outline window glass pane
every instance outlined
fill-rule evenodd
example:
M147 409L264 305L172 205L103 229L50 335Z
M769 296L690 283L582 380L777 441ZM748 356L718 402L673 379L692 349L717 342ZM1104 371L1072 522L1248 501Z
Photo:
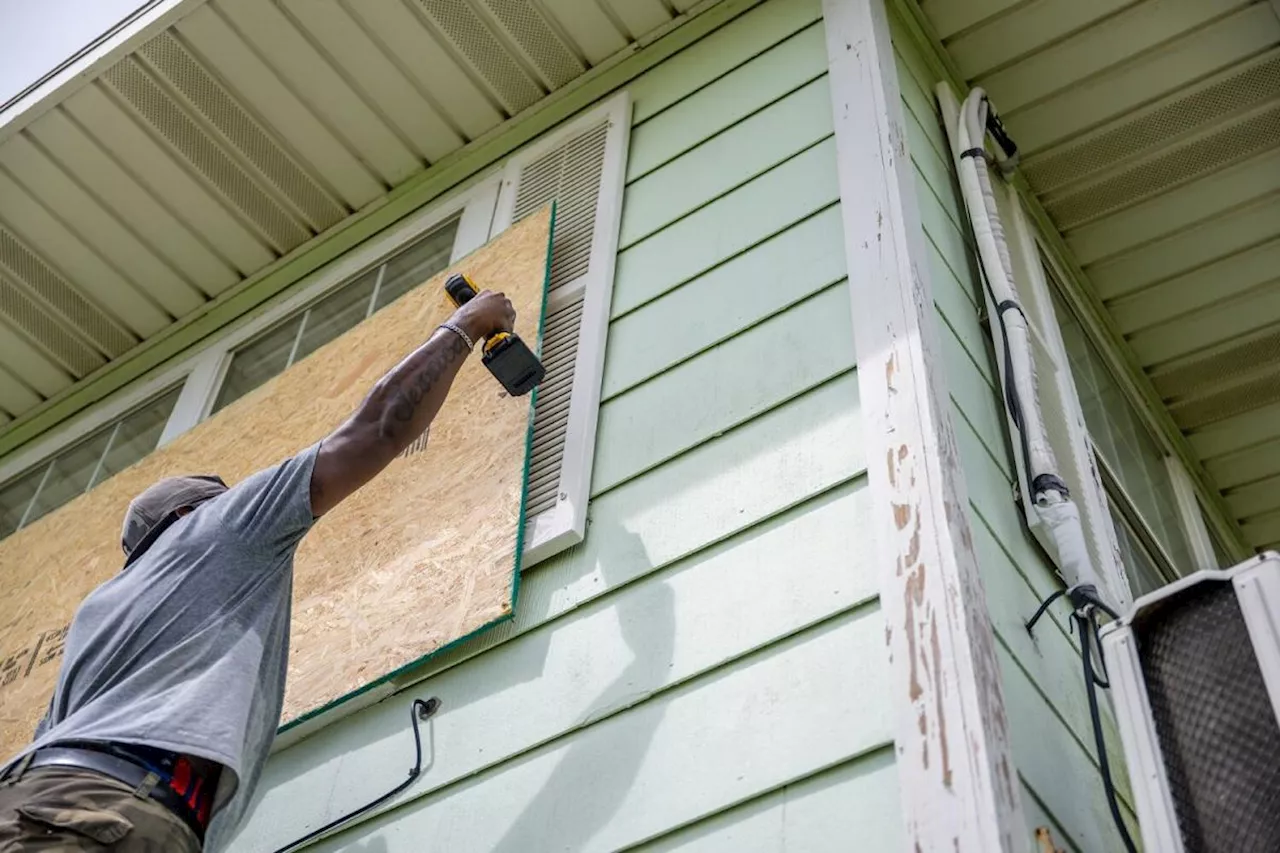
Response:
M316 302L235 353L211 410L216 412L283 371L289 366L354 327L367 316L381 267L375 267ZM459 224L454 220L427 234L389 260L374 305L374 311L385 306L447 266Z
M1226 569L1235 565L1237 561L1230 556L1228 550L1213 532L1213 528L1209 526L1207 519L1204 519L1205 526L1209 533L1209 537L1218 568Z
M430 233L389 260L386 265L386 272L378 294L375 310L382 308L421 284L448 266L459 223L455 220Z
M29 504L34 496L48 466L46 462L37 468L0 489L0 538L6 537L17 529Z
M281 324L238 351L233 356L211 411L216 412L286 369L302 320L302 314Z
M1132 594L1135 598L1160 588L1167 583L1150 554L1123 517L1109 500L1108 505L1116 532L1121 555L1130 584Z
M1190 571L1193 564L1182 528L1170 476L1166 468L1162 452L1103 361L1102 357L1070 310L1055 293L1054 302L1078 395L1091 439L1154 537L1181 573Z
M304 327L292 364L351 329L365 318L368 312L377 274L375 270L342 287L309 308L305 313Z
M150 402L101 428L79 443L61 451L48 462L0 488L0 539L19 529L25 512L28 524L74 499L112 474L140 460L155 449L181 391L180 385ZM34 495L36 499L27 513L27 507Z
M96 433L89 439L59 454L53 461L53 467L39 492L26 520L28 524L77 497L87 490L114 430L113 425Z
M113 437L98 472L91 485L95 486L114 474L132 465L156 449L166 424L181 391L178 387L128 415L121 422Z

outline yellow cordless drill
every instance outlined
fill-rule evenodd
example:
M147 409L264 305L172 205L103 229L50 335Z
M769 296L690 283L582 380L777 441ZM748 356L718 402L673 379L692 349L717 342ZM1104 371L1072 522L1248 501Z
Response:
M482 348L482 363L512 396L521 396L530 392L545 377L545 366L516 333L499 332L486 339ZM460 307L477 295L477 290L466 275L458 273L449 277L444 286L446 293L455 305Z

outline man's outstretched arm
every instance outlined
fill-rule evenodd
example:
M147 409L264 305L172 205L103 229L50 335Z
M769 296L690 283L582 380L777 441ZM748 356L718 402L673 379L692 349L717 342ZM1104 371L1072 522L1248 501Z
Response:
M453 381L470 351L461 335L441 327L421 346L378 381L357 410L321 444L312 474L310 493L313 516L320 517L374 477L426 430L442 405ZM515 313L510 301L502 294L484 291L456 311L450 320L477 344L493 333L513 330Z

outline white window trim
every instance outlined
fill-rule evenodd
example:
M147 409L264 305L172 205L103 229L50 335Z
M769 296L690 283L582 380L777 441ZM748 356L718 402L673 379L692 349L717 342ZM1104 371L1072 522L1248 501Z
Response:
M550 294L544 309L545 318L573 301L581 293L585 298L571 397L571 408L560 472L560 489L556 505L532 518L526 533L523 563L525 569L585 538L594 451L622 207L630 133L631 99L625 90L512 156L507 162L490 238L498 235L512 224L518 174L524 165L544 155L569 138L608 119L609 124L588 274Z
M1227 567L1219 566L1213 542L1204 519L1199 499L1192 479L1180 460L1171 455L1166 455L1165 462L1172 484L1183 532L1192 556L1194 565L1189 567L1191 571L1214 570Z

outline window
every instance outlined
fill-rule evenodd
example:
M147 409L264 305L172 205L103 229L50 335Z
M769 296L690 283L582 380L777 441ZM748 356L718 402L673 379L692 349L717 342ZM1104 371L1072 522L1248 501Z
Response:
M104 426L75 426L73 444L64 436L49 440L62 445L51 458L45 445L33 450L34 468L17 459L5 460L18 474L0 486L0 536L4 536L77 496L246 394L546 204L556 204L550 276L540 343L547 376L537 392L527 500L524 563L526 567L583 540L586 516L630 126L630 98L625 92L524 148L498 167L501 176L483 179L449 199L402 221L298 284L286 298L156 378L148 387L172 389L118 415L147 391L139 389L96 413L113 419Z
M523 218L552 202L555 206L551 268L540 343L547 376L537 390L527 498L523 565L529 566L582 540L584 534L623 188L630 119L630 101L625 92L517 152L501 168L500 179L480 183L441 206L407 220L316 274L316 280L193 359L192 377L165 436L166 441L238 399Z
M1016 287L1031 330L1034 367L1045 428L1060 472L1069 485L1080 512L1087 546L1111 602L1120 606L1183 575L1213 563L1212 546L1200 520L1194 487L1177 460L1171 459L1130 396L1111 371L1100 349L1067 303L1062 277L1040 244L1016 190L997 179L995 197L1007 239ZM1187 511L1195 506L1195 530L1188 527ZM1026 517L1035 517L1029 506Z
M1192 571L1195 566L1181 522L1173 483L1161 448L1105 364L1099 352L1065 303L1054 292L1053 301L1086 425L1094 451L1104 467L1104 482L1110 478L1107 490L1111 503L1124 505L1126 515L1154 538L1161 562L1178 575Z
M1218 568L1225 569L1234 566L1238 561L1231 556L1228 549L1224 546L1219 537L1210 532L1209 535L1210 545L1214 558L1215 563ZM1209 530L1208 523L1203 517L1201 523Z
M0 487L0 537L5 537L70 501L115 473L135 463L155 449L180 393L180 388L172 388L154 399L101 427Z
M1114 502L1109 504L1112 522L1117 535L1121 557L1128 571L1129 582L1135 598L1159 588L1173 579L1161 565L1143 534L1140 523L1136 524L1128 518Z
M394 255L301 310L234 352L212 407L211 412L218 411L356 325L448 266L459 228L459 220L455 218L434 229Z

